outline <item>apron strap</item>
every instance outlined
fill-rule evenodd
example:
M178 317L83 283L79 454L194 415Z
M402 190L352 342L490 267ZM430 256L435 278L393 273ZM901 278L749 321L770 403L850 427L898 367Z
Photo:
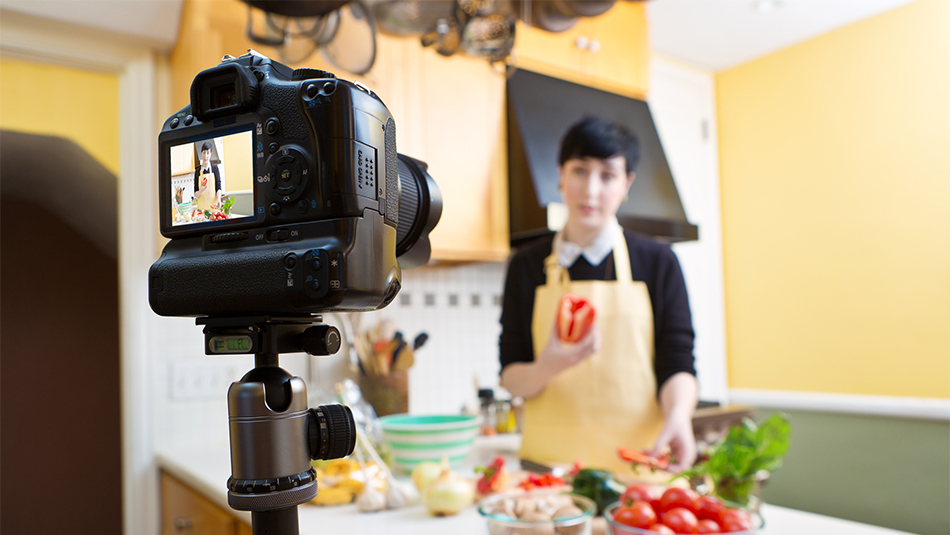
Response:
M629 252L626 244L626 240L622 231L618 235L614 244L613 255L614 266L617 281L632 281L632 272L630 264ZM556 239L552 247L552 252L544 261L544 268L546 275L546 283L550 286L567 284L571 281L569 275L567 268L558 264L556 245Z

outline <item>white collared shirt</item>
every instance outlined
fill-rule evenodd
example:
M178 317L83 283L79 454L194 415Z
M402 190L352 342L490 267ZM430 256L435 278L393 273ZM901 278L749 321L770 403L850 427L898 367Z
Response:
M623 231L618 221L614 218L613 222L606 227L586 248L565 240L563 229L557 232L554 239L553 248L557 253L558 263L563 267L568 268L574 264L582 254L591 266L599 266L611 252L617 239L623 239Z

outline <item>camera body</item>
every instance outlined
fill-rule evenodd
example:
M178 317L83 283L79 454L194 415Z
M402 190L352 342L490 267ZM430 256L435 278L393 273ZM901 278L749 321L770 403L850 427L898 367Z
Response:
M379 97L367 88L315 69L292 69L250 50L238 59L227 55L220 65L197 74L191 88L191 104L166 120L159 138L159 192L162 235L171 239L149 271L149 303L157 314L169 316L231 316L253 314L306 314L333 311L362 311L382 308L392 301L400 288L401 268L425 264L429 256L428 233L441 216L441 198L423 163L396 153L395 121Z

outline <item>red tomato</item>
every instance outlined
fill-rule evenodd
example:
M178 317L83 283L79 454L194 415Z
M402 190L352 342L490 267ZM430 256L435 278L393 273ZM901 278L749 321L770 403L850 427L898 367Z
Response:
M662 523L672 529L675 533L682 534L692 534L696 533L698 521L694 514L688 509L680 507L676 507L667 511L662 517Z
M698 519L707 519L719 522L723 513L726 508L718 498L704 495L699 497L694 503L691 509L696 515Z
M622 495L620 499L621 503L625 505L629 505L638 500L650 503L660 499L660 492L650 485L637 483L628 487Z
M697 534L717 534L722 532L720 525L716 521L709 519L700 519L697 524Z
M675 535L675 532L667 526L662 524L653 524L647 529L652 532L657 533L664 535Z
M698 497L697 493L690 489L684 489L676 487L672 487L664 491L660 499L658 512L665 512L675 508L683 508L692 511L693 505Z
M722 528L723 532L734 532L752 529L753 525L750 516L745 511L738 509L727 509L723 512L722 519Z
M561 299L558 306L557 327L557 333L560 340L569 343L577 342L587 333L594 321L595 313L593 306L585 298L571 294L564 294Z
M647 502L638 500L633 502L631 506L622 506L618 508L615 514L615 521L627 525L639 528L646 528L657 522L657 516L655 512Z

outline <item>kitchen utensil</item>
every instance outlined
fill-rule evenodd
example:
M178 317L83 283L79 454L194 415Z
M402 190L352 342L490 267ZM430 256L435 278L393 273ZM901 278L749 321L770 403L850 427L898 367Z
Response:
M372 67L375 61L377 51L376 40L376 24L372 13L362 2L353 1L340 8L338 26L332 39L321 50L322 55L331 63L337 67L358 75L366 74Z
M596 504L591 500L583 496L557 491L546 490L526 493L513 493L497 494L484 499L478 505L478 513L486 519L489 533L494 534L544 533L555 534L588 535L592 534L592 522L596 509ZM580 511L577 515L560 518L556 520L531 520L514 518L515 500L542 499L566 494Z
M468 456L478 432L478 421L475 415L437 415L413 416L406 414L394 414L380 418L380 422L383 429L383 440L392 447L396 466L407 473L411 472L415 465L423 461L432 461L437 462L444 456L448 458L450 465L456 466Z
M432 31L440 19L444 19L452 15L455 9L455 0L394 0L380 3L373 6L374 14L380 28L385 33L402 36L419 35Z
M413 345L413 350L418 350L427 341L429 337L427 333L423 332L418 335L415 339Z

